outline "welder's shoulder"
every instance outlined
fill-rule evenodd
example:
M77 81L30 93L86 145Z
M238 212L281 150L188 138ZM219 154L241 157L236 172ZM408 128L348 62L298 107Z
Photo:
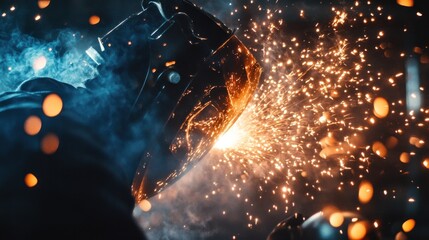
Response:
M33 78L25 81L18 86L17 90L20 91L34 92L45 91L58 92L62 92L66 91L67 92L75 90L73 86L48 77L41 77L39 78Z
M0 235L0 239L25 239L37 236L50 236L58 233L52 229L60 231L60 236L69 235L79 239L83 236L92 236L96 239L145 239L131 214L134 204L127 182L114 158L108 151L97 131L93 131L98 123L83 121L81 116L76 114L71 105L73 99L81 97L73 86L48 78L36 78L23 82L16 91L7 92L0 95L0 157ZM55 116L47 116L43 110L43 102L46 96L54 92L61 96L63 104L61 111ZM28 185L27 175L34 177L32 185Z

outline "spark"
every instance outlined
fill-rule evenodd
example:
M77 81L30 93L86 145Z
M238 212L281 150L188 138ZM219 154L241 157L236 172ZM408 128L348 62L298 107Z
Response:
M345 171L353 168L360 180L368 173L369 160L389 157L389 150L397 146L399 140L393 136L385 141L370 141L367 137L370 130L382 123L377 119L399 118L403 123L410 121L407 115L401 113L404 106L403 98L396 99L379 96L382 89L397 89L397 81L404 81L404 73L391 69L379 71L368 56L368 49L365 45L369 38L365 33L361 35L350 35L351 27L359 19L367 25L375 24L377 19L374 14L358 12L362 2L356 1L351 8L353 11L332 9L333 18L329 25L317 23L314 28L314 41L297 36L286 36L281 32L283 20L276 21L276 14L281 11L270 11L264 20L251 22L249 31L244 34L244 38L253 38L256 46L263 43L261 49L253 49L263 53L263 64L266 74L250 103L237 121L217 142L210 154L216 170L223 169L232 181L238 174L253 181L252 185L247 181L235 181L232 189L237 195L253 204L256 200L248 197L246 193L258 191L248 188L254 186L279 197L266 212L276 212L281 205L287 211L295 202L290 201L295 193L292 184L298 178L305 179L310 187L318 191L322 191L321 179L339 177ZM365 181L360 185L359 198L362 203L368 203L375 193L370 182ZM384 8L376 5L376 10L385 21L390 21L392 16L384 13ZM375 37L381 42L388 33L387 29L378 30ZM424 146L424 140L416 138L411 142L417 146ZM304 197L314 200L318 195L307 192ZM400 159L405 165L409 162L404 154ZM338 191L345 191L348 187L343 185L338 187ZM358 223L355 228L366 228L365 224ZM399 127L396 134L402 135L404 130ZM427 168L429 160L423 160L422 165ZM299 10L300 17L304 17L304 11ZM386 79L384 85L378 84L382 79ZM350 187L356 186L352 180ZM398 58L406 55L401 53Z
M390 24L395 17L383 8L366 1L352 1L350 8L330 9L331 19L328 23L318 23L304 35L288 34L288 21L283 17L287 9L277 5L271 9L251 2L247 5L231 10L231 16L241 16L240 11L250 11L253 7L262 14L253 18L247 27L243 26L239 37L247 41L249 48L255 55L259 54L264 70L264 76L252 100L235 124L219 138L209 156L212 170L229 184L229 188L222 189L215 184L208 192L201 194L201 198L211 200L228 190L236 201L249 206L246 213L247 227L252 228L264 221L264 216L257 216L253 207L257 201L270 200L268 209L263 210L268 213L287 212L298 205L294 200L295 194L309 201L317 201L320 193L333 186L339 193L358 188L357 199L363 204L370 204L373 196L381 195L394 198L398 197L398 191L387 188L378 191L370 182L365 181L371 162L390 158L404 140L414 147L420 148L427 147L425 136L410 136L409 131L413 126L426 127L429 122L429 109L421 108L411 112L406 110L406 98L382 95L386 89L392 93L400 89L400 83L405 82L406 74L390 69L379 69L373 56L379 53L385 57L403 61L409 56L405 50L389 53L391 46L387 39L392 35L388 29L380 29L380 22ZM43 109L46 116L54 117L61 113L63 105L61 97L45 98ZM41 137L44 143L41 147L45 154L54 154L60 146L60 140L53 132ZM43 123L38 117L30 116L24 124L24 132L31 136L39 134ZM360 238L369 225L356 219L348 231L349 237ZM370 132L386 123L395 127L388 135L379 139L370 139ZM405 166L413 162L414 152L401 150L394 160ZM429 63L426 47L417 45L413 50L420 58L421 63ZM33 68L36 73L46 67L47 59L42 56L33 61ZM157 199L145 202L139 207L144 211L150 211L159 199L165 200L163 195L159 194ZM330 222L332 226L340 226L344 220L341 213L331 215ZM37 179L32 173L24 179L28 187L36 187ZM94 14L88 20L89 24L98 25L102 19ZM429 157L417 160L426 171L429 167ZM340 175L351 170L354 174L352 180L343 180ZM357 33L354 28L359 24L374 30ZM310 14L299 8L297 14L303 20ZM413 1L397 0L398 5L413 6ZM49 7L50 1L39 0L39 8ZM307 191L298 192L294 184L302 184ZM419 199L407 197L406 202L412 204ZM175 65L175 61L164 63L167 67ZM42 15L35 15L34 20L39 21ZM421 12L415 12L418 17L424 16ZM331 179L341 179L336 183L332 183ZM221 214L226 215L227 211L222 209ZM423 95L426 89L419 88ZM378 226L380 222L374 222L374 227ZM364 206L354 206L359 210ZM406 26L401 31L408 31Z

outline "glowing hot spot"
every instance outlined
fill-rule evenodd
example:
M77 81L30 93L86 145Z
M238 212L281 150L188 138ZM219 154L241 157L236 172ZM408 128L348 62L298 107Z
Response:
M46 67L47 63L47 59L43 56L39 56L41 57L37 57L33 62L33 66L32 66L34 70L35 71L39 71Z
M222 135L216 142L214 146L214 148L219 149L228 149L233 148L238 145L243 138L245 134L244 133L237 125L233 125L232 128Z
M149 201L145 199L146 200L141 201L139 204L140 209L145 212L146 212L150 211L151 207L152 207L150 202Z

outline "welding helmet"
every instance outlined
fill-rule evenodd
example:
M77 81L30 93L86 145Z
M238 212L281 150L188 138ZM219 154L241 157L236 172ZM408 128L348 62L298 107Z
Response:
M131 109L130 119L144 126L142 136L146 143L142 148L142 155L135 167L136 171L132 185L132 192L137 202L154 195L176 180L209 151L219 136L230 127L242 112L256 89L261 72L260 67L250 52L236 36L216 18L186 0L176 1L142 1L143 11L130 16L104 36L99 38L97 43L85 51L93 63L110 68L123 76L123 80L130 90L129 96L133 99Z

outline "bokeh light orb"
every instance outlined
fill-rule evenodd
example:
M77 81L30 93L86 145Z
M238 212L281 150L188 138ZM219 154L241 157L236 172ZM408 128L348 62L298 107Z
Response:
M373 106L374 104L374 111L373 111L375 116L379 118L384 118L388 115L389 111L389 105L388 101L384 98L380 97L377 97L374 101Z
M50 4L51 1L49 0L39 0L38 3L38 7L41 9L47 8Z
M24 130L28 135L32 136L37 135L40 131L42 127L42 122L40 118L36 116L31 116L27 118L24 124Z
M372 199L374 190L372 185L371 182L367 181L362 181L360 185L359 186L359 194L358 192L359 201L364 204L368 203Z
M42 152L48 155L54 154L58 149L60 142L59 144L59 139L56 135L51 133L43 137L42 141L41 142L41 148Z
M414 228L416 224L416 221L413 219L409 219L405 221L402 225L402 230L405 232L411 232Z
M397 0L397 3L402 6L407 7L413 7L414 5L414 0Z
M382 158L385 158L387 155L387 151L388 153L387 149L384 145L384 144L378 141L377 141L373 143L372 148L373 152Z
M89 21L88 19L90 25L98 25L96 24L100 23L101 19L100 17L96 15L92 15L91 17L90 15Z
M38 179L37 178L34 174L30 173L29 173L25 176L24 181L27 187L31 188L35 187L38 183Z
M348 228L348 235L349 239L353 240L357 240L364 239L367 233L367 227L365 223L363 222L358 222L354 223L351 223Z
M43 102L42 106L44 114L49 117L54 117L58 115L59 115L62 110L63 106L63 104L62 100L60 96L54 93L47 96L46 96Z
M337 213L333 213L329 218L329 221L331 225L331 226L335 227L339 227L343 224L344 220L344 218L341 212L335 212Z
M139 203L139 205L140 209L145 212L147 212L151 210L152 206L150 202L148 201L150 200L145 199L143 200Z

